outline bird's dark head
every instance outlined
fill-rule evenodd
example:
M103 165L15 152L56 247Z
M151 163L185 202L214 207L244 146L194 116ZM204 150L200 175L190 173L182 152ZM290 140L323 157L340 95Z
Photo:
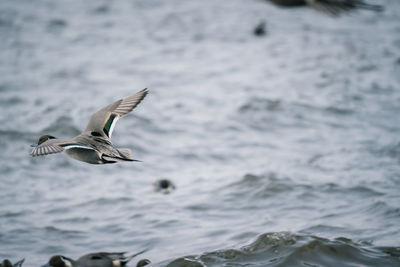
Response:
M39 145L50 139L55 139L56 137L49 135L44 135L40 137L38 141L38 144L36 145Z
M159 185L161 189L167 189L171 184L171 182L165 179L159 181Z
M71 260L65 257L60 255L55 255L57 256L52 256L47 264L42 266L43 267L73 267Z
M0 264L1 267L12 267L13 266L11 262L7 259L6 259L4 260L3 260L2 264Z

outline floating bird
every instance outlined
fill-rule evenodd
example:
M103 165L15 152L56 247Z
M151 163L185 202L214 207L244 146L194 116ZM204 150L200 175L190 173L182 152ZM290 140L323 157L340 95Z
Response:
M61 255L52 256L47 264L46 264L41 267L119 267L124 266L133 258L138 255L146 251L142 251L128 257L123 256L126 253L109 253L105 252L93 253L85 255L81 257L76 261Z
M266 30L265 29L266 25L265 21L261 21L254 29L253 33L255 34L253 35L260 36L264 36L266 34Z
M134 94L119 100L103 108L92 115L86 129L79 135L75 137L70 141L62 140L50 135L45 135L40 137L36 146L31 153L32 156L38 156L57 153L64 151L67 155L75 159L92 164L98 164L115 163L121 161L139 161L130 158L131 154L130 150L126 148L115 148L110 139L114 129L117 120L132 111L144 98L148 92L146 88Z
M153 183L153 187L155 192L160 192L166 194L168 194L172 192L176 188L175 186L170 180L166 179L160 179Z
M278 5L283 6L291 7L298 6L303 6L308 5L319 11L329 14L333 16L338 16L340 13L350 11L356 9L364 9L376 11L382 11L383 7L379 5L368 4L363 0L268 0Z
M24 262L24 259L23 259L19 261L14 264L13 264L7 259L5 259L0 265L0 267L21 267L23 262Z

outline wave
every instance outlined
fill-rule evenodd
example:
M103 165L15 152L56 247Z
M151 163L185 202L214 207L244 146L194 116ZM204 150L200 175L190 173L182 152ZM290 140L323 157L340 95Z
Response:
M400 143L392 143L387 145L379 146L375 145L375 147L371 147L370 150L371 153L375 156L379 158L390 158L400 162Z
M312 187L306 184L302 184L292 181L292 179L288 177L279 177L276 173L270 172L263 175L245 174L240 180L227 185L219 189L220 192L225 193L227 197L231 198L236 199L243 197L250 197L254 199L261 199L272 198L282 194L287 194L296 190L307 192Z
M201 254L182 257L169 262L165 262L166 266L273 266L380 266L399 266L400 262L400 247L376 247L369 245L360 244L349 239L342 237L330 239L309 235L302 235L285 232L276 232L272 233L266 233L257 237L256 240L247 245L237 248L218 250Z
M324 183L311 183L297 181L292 178L285 176L281 176L273 172L268 172L268 173L260 175L251 174L251 173L246 174L239 180L224 186L218 189L218 192L226 193L226 195L236 198L239 197L250 196L256 199L262 199L269 198L283 194L287 194L291 192L307 194L313 194L317 195L321 193L325 195L330 194L354 195L355 194L365 197L378 197L384 195L384 193L366 184L346 187L332 182Z

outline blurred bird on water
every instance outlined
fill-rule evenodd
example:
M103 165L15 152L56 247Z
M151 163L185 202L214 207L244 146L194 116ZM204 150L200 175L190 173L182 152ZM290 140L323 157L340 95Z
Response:
M333 16L337 16L344 12L351 11L357 9L365 9L375 11L382 11L383 7L379 5L370 4L362 0L267 0L277 5L281 6L290 7L303 6L307 5L317 10L328 14Z

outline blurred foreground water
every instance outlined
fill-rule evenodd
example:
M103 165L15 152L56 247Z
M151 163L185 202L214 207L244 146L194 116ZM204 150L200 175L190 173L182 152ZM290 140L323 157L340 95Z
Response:
M386 7L383 13L362 11L335 19L308 8L282 9L266 2L257 0L205 1L152 0L140 1L19 1L0 1L0 149L0 201L0 258L26 259L24 266L41 266L55 253L75 258L94 251L148 251L136 259L148 258L157 266L277 266L400 266L400 2L396 0L373 1ZM146 87L151 91L134 112L118 122L113 135L114 145L133 149L133 157L144 162L97 166L75 161L62 154L36 158L29 157L30 147L43 133L65 138L73 137L83 130L91 115L100 108ZM154 192L152 185L158 179L170 179L176 186L175 191L165 194ZM267 32L263 37L253 36L253 28L265 20Z

